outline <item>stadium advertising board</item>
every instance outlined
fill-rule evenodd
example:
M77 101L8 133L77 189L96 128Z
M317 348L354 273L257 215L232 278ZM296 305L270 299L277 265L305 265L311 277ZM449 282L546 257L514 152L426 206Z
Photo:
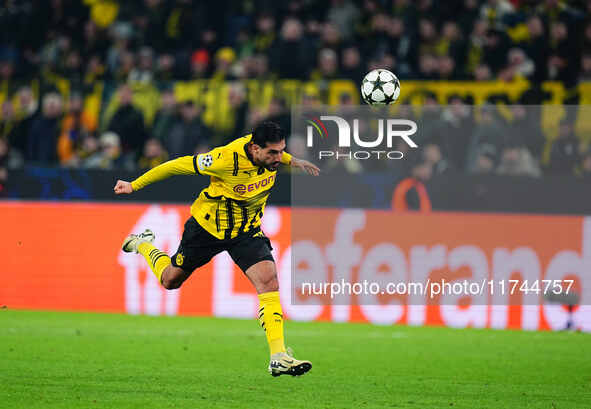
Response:
M369 322L379 324L440 325L456 327L512 328L533 330L562 329L568 322L585 331L591 331L590 295L591 277L591 218L575 216L501 215L460 213L400 214L378 210L296 209L268 207L263 218L263 229L272 242L278 267L284 312L290 319ZM187 206L122 204L4 202L0 204L1 244L6 254L3 283L0 287L0 304L8 308L124 312L132 314L175 315L205 315L252 318L256 315L258 300L247 280L225 253L194 273L181 290L166 291L160 287L141 257L120 252L122 237L150 226L156 233L156 245L170 254L175 251L189 210ZM374 294L370 283L391 284L397 292ZM429 280L428 290L411 289L411 285L425 284ZM579 303L570 311L560 303ZM477 289L470 288L473 282L482 283Z

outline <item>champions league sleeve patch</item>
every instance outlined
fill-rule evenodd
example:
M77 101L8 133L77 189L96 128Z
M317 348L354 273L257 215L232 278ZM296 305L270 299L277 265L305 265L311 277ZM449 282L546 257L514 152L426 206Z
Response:
M198 156L198 166L201 171L211 166L213 162L213 159L211 154L203 154Z

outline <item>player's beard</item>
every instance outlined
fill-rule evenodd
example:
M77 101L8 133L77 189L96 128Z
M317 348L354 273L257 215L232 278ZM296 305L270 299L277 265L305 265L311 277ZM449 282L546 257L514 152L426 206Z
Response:
M257 166L259 166L263 167L269 171L273 172L278 170L279 167L281 162L279 161L272 162L270 163L266 163L263 161L259 161L255 159L254 162Z

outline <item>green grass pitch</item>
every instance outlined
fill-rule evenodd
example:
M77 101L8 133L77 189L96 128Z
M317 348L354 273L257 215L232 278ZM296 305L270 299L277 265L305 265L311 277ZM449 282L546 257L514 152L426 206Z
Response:
M408 327L352 324L286 322L287 343L295 348L296 356L311 360L315 366L306 376L272 378L267 372L267 345L257 321L191 317L159 317L0 310L0 408L7 408L320 408L545 408L552 409L591 408L591 338L589 334Z

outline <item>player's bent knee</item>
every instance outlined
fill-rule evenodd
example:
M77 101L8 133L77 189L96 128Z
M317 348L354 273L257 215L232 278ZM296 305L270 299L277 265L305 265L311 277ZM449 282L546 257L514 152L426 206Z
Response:
M180 288L182 284L189 275L181 269L170 266L164 270L162 275L161 282L162 286L167 290L171 290Z
M177 289L181 287L182 282L177 281L169 279L164 279L163 277L162 281L162 285L165 289L170 290Z
M263 293L277 291L279 290L277 275L273 275L273 276L266 277L258 283L257 289L258 293Z
M266 260L264 260L253 265L245 271L246 275L250 279L258 293L263 293L277 291L279 287L278 282L276 268L274 262Z

